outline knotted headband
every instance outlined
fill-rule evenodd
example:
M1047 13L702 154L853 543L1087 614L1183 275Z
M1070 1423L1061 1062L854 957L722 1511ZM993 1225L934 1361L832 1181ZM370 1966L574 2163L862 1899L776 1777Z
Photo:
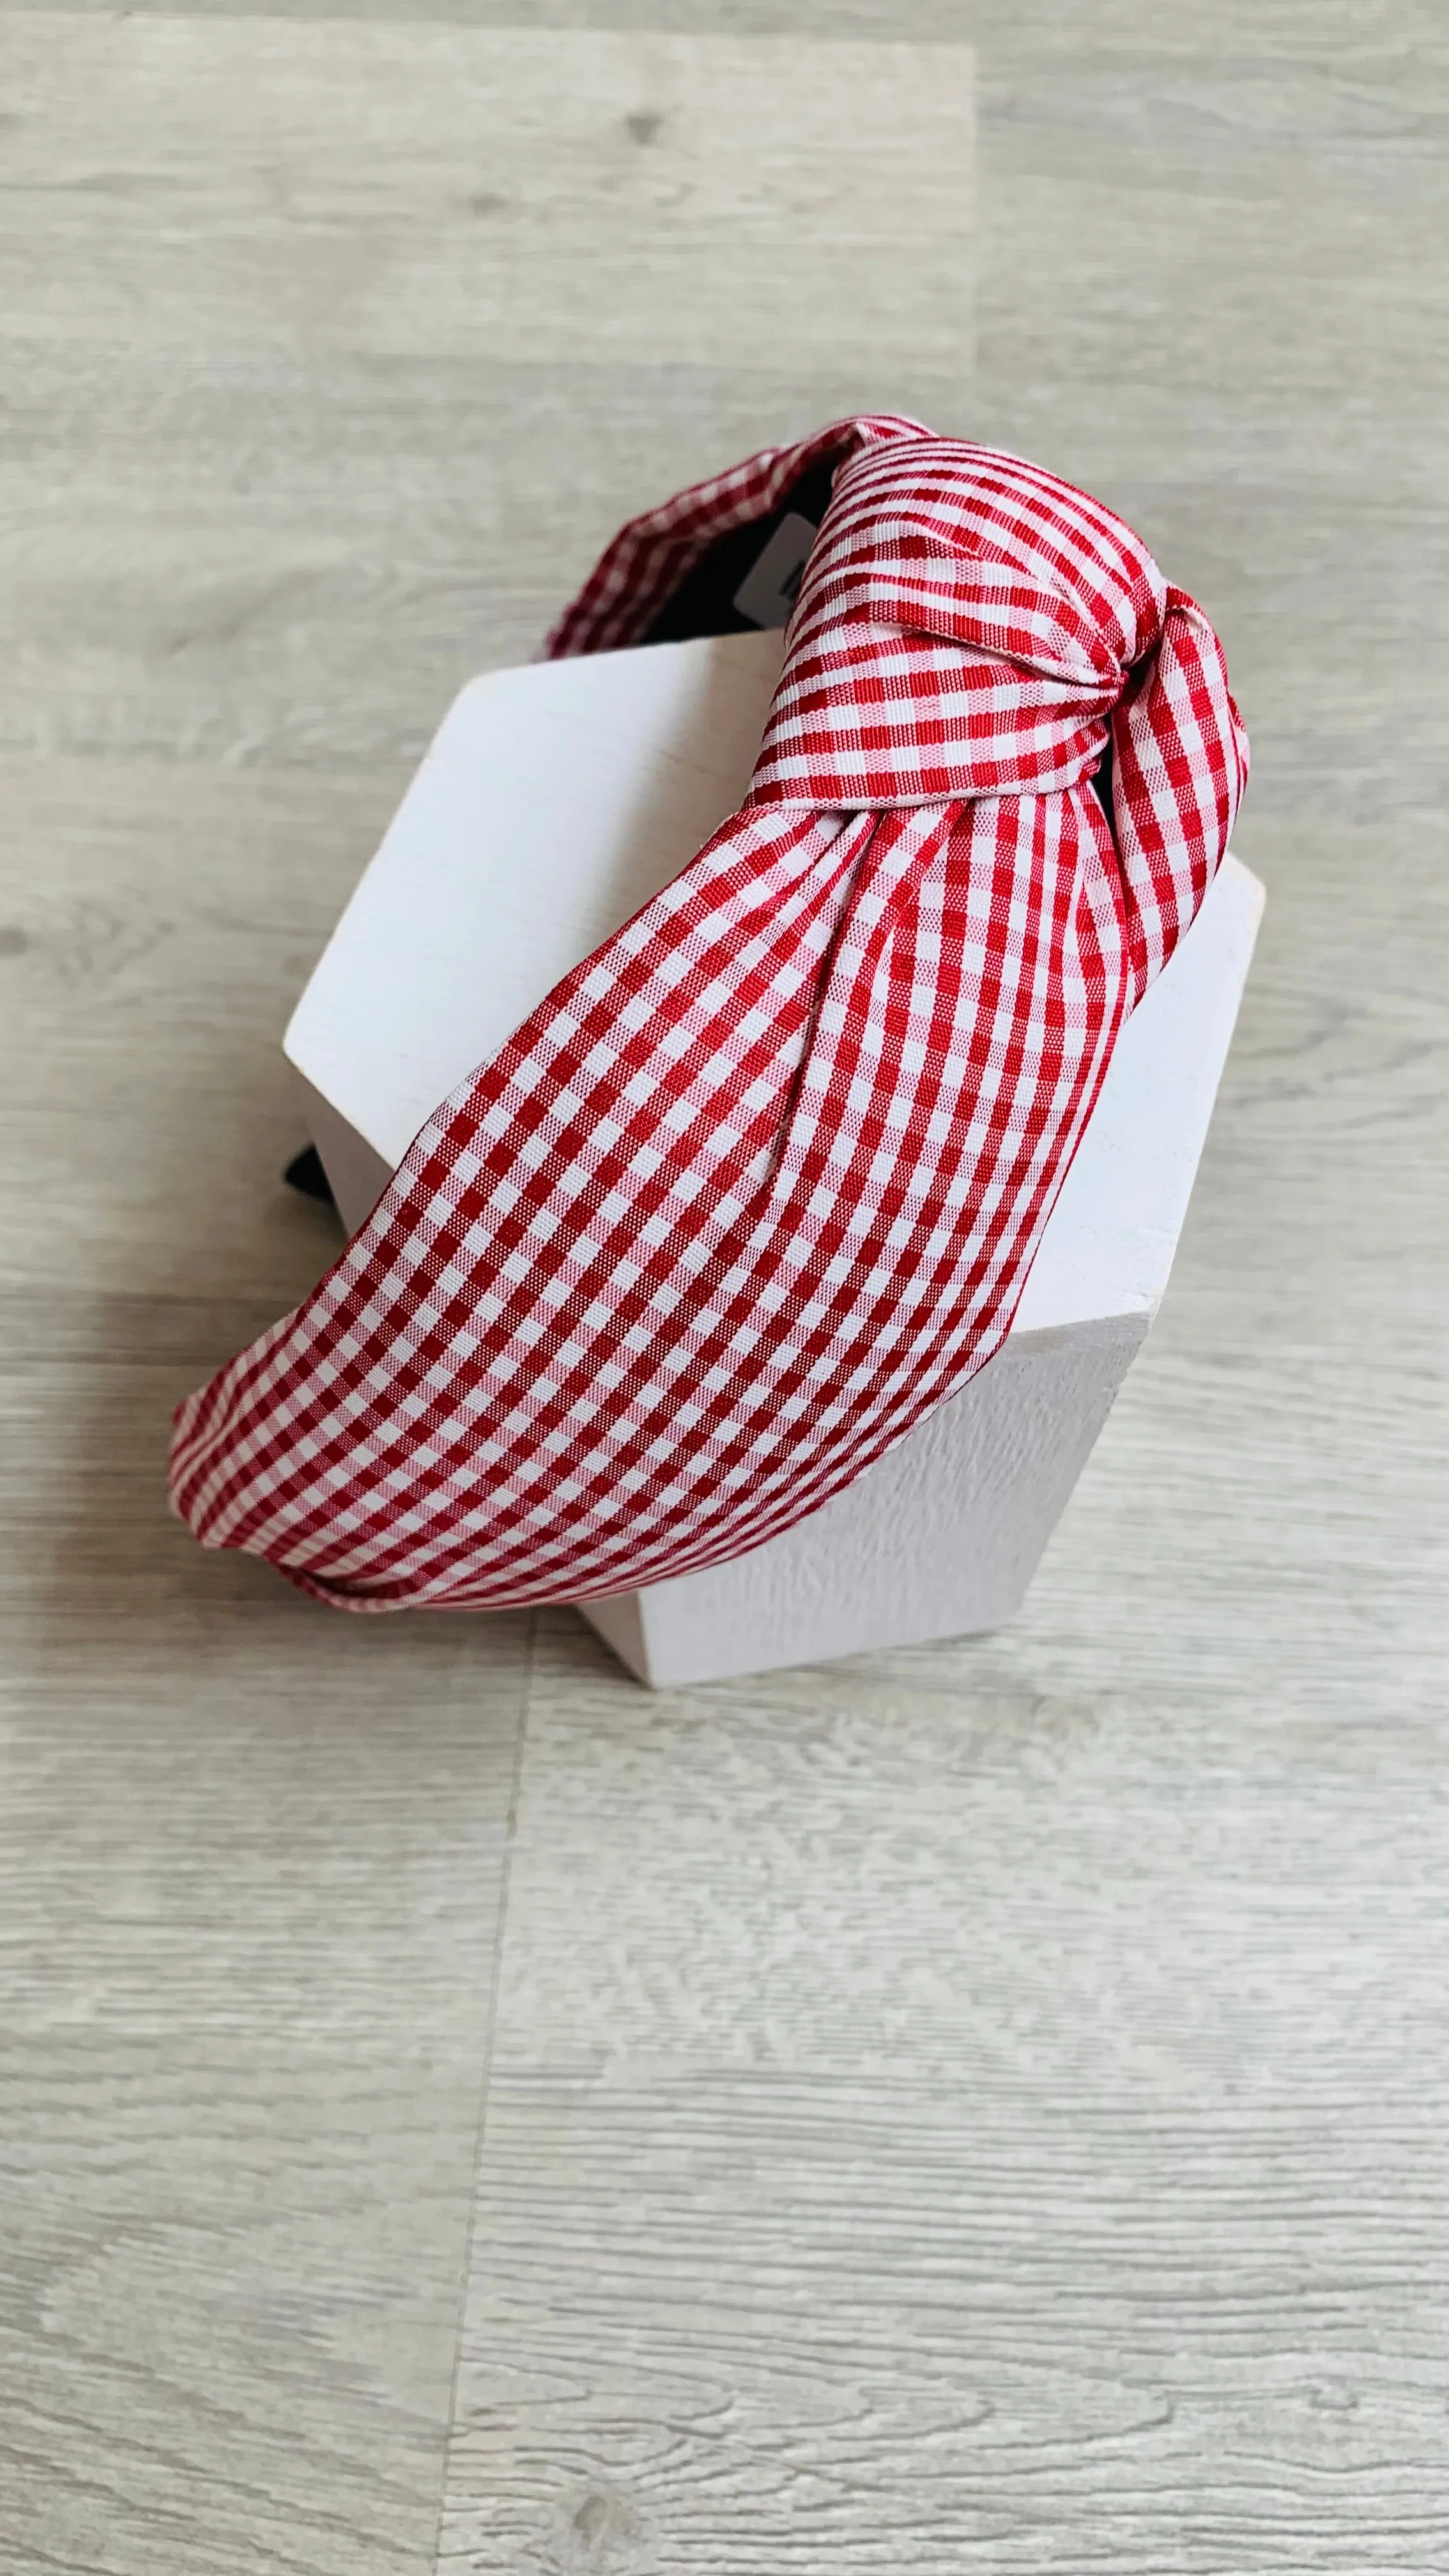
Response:
M1225 850L1248 757L1214 630L1111 511L1025 461L876 416L758 456L627 526L548 641L553 656L593 652L686 632L704 572L806 490L831 495L786 634L786 658L746 802L670 885L570 975L426 1123L369 1221L311 1296L179 1408L171 1462L173 1501L203 1544L262 1554L304 1589L350 1610L492 1606L605 1596L732 1557L785 1530L846 1485L982 1367L1001 1344L1124 1020L1191 921Z

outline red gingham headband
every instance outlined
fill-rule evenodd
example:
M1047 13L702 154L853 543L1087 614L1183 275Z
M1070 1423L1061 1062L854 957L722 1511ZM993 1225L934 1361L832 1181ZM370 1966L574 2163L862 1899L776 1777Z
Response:
M426 1123L374 1213L312 1295L178 1409L171 1467L173 1502L203 1544L262 1554L308 1592L353 1611L494 1606L606 1596L732 1557L786 1530L841 1489L983 1366L1002 1342L1123 1022L1194 916L1225 849L1246 775L1247 749L1212 626L1111 511L1023 460L873 416L764 453L634 521L614 541L548 644L560 656L645 641L724 537L770 520L809 477L835 479L787 634L787 656L746 802L673 882L564 981Z

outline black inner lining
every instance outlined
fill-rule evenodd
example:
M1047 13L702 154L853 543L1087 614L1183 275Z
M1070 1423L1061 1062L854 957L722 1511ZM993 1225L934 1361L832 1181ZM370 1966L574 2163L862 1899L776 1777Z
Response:
M790 515L800 516L818 528L827 508L836 464L829 459L812 468L791 487L774 512L724 533L693 566L641 641L647 644L690 640L701 637L760 630L733 605L736 592L783 521Z

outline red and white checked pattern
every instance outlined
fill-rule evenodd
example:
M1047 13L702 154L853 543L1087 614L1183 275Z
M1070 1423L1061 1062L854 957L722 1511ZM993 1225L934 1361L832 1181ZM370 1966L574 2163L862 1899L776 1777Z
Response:
M1227 844L1248 757L1213 629L1110 511L1022 460L872 417L753 459L626 527L548 643L556 655L634 644L715 537L773 511L811 464L838 458L832 498L787 635L787 657L746 805L657 898L556 987L501 1051L428 1120L375 1213L311 1297L179 1408L172 1458L173 1501L204 1544L263 1554L306 1590L351 1610L491 1606L604 1596L732 1557L786 1529L842 1488L984 1364L1002 1342L1124 1018L1190 923ZM1116 841L1089 780L1110 742Z

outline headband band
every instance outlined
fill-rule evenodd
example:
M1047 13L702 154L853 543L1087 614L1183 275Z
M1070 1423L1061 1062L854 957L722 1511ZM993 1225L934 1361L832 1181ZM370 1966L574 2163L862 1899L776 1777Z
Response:
M479 1607L603 1597L731 1558L786 1530L849 1483L983 1366L1001 1344L1124 1020L1192 920L1224 852L1246 776L1247 747L1212 626L1111 511L1023 460L872 416L756 457L634 521L615 539L545 648L557 657L760 622L760 585L785 595L829 493L789 621L784 664L746 802L666 889L571 974L427 1122L371 1217L312 1295L179 1408L172 1451L172 1500L203 1544L261 1554L308 1592L350 1610Z

